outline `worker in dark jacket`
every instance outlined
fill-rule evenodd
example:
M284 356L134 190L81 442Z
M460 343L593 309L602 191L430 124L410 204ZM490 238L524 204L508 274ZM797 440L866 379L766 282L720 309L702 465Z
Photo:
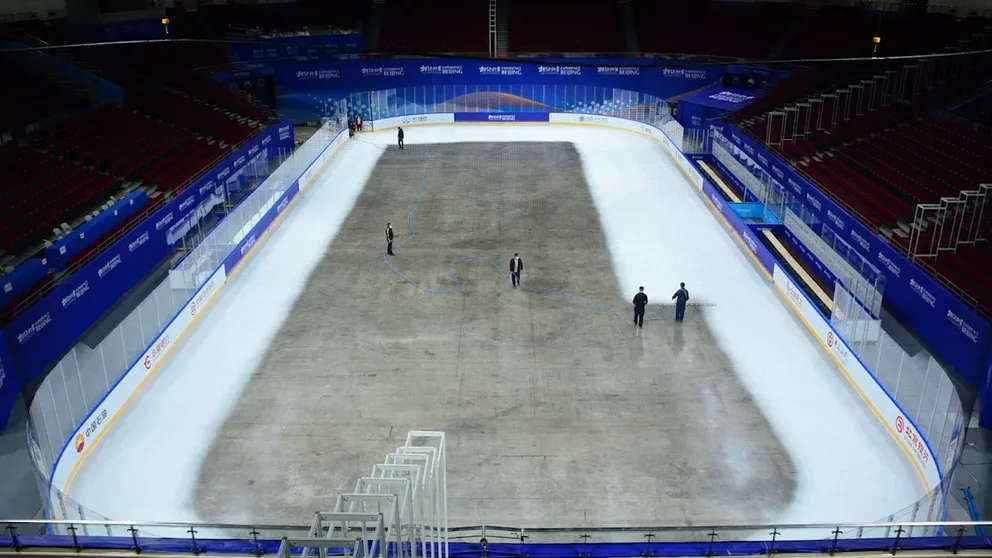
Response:
M391 223L387 223L387 228L385 232L386 239L387 243L387 255L394 255L393 250L392 252L393 240L394 236L392 226L391 228Z
M522 260L516 252L510 262L509 267L511 274L511 280L514 288L521 282L520 276L523 266Z
M681 282L679 288L671 298L676 301L675 320L679 322L683 321L685 312L686 304L689 299L689 294L685 287L685 283Z
M644 292L644 288L642 285L633 299L634 309L634 323L642 328L644 319L645 308L648 301L648 297Z
M398 129L398 146L400 150L404 149L404 132L401 126Z

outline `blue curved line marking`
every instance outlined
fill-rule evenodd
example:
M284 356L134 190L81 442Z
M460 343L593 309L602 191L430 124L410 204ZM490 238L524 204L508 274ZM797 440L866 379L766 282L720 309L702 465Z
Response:
M398 277L426 294L435 295L448 295L458 292L461 286L460 278L455 269L455 265L462 262L471 261L481 262L492 266L499 275L503 282L509 282L510 278L500 267L496 262L489 258L475 255L456 257L449 264L449 274L455 282L454 288L439 290L430 289L418 283L405 275L390 263L385 244L382 253L383 264ZM524 289L532 293L565 298L592 307L617 317L626 316L631 316L633 305L629 304L626 311L618 311L581 297L572 294L550 289L544 289L530 286L521 280L520 285ZM416 237L416 230L412 223L413 216L421 205L426 189L427 182L426 173L426 162L419 156L414 154L420 164L421 183L417 199L413 207L406 216L406 223L411 233L403 240L396 244L397 249L404 246ZM355 140L385 151L386 148L364 140ZM657 317L651 318L645 317L644 321L662 321L665 317Z

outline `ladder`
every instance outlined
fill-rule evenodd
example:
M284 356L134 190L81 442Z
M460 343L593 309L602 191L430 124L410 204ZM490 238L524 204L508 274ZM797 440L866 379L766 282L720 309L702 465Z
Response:
M495 58L497 55L497 0L490 0L489 13L489 38L488 45L490 58Z

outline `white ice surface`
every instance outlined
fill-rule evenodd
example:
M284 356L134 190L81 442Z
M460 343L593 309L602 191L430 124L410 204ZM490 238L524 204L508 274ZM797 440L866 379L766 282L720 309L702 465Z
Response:
M709 302L712 331L798 468L797 499L776 522L873 522L918 500L923 486L905 457L801 325L713 216L658 144L645 137L620 131L558 125L411 127L406 134L406 144L475 141L570 141L576 144L602 222L618 279L628 291L602 303L614 304L630 298L640 284L655 301L667 299L684 280L695 302ZM193 500L200 464L312 272L345 219L382 151L368 142L386 145L395 141L394 132L364 134L345 145L325 172L219 298L149 385L89 456L70 489L71 498L107 517L123 520L198 521ZM739 467L748 466L747 450L730 444L718 450ZM247 514L229 521L251 521Z

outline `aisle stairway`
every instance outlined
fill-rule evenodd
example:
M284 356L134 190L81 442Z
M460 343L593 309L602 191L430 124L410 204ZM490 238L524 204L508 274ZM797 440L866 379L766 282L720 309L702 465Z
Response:
M497 35L496 44L497 56L504 56L509 54L509 12L511 8L511 0L497 0L496 22L497 26Z
M623 27L627 53L636 53L641 52L639 39L636 28L634 12L631 0L619 0L620 17Z

